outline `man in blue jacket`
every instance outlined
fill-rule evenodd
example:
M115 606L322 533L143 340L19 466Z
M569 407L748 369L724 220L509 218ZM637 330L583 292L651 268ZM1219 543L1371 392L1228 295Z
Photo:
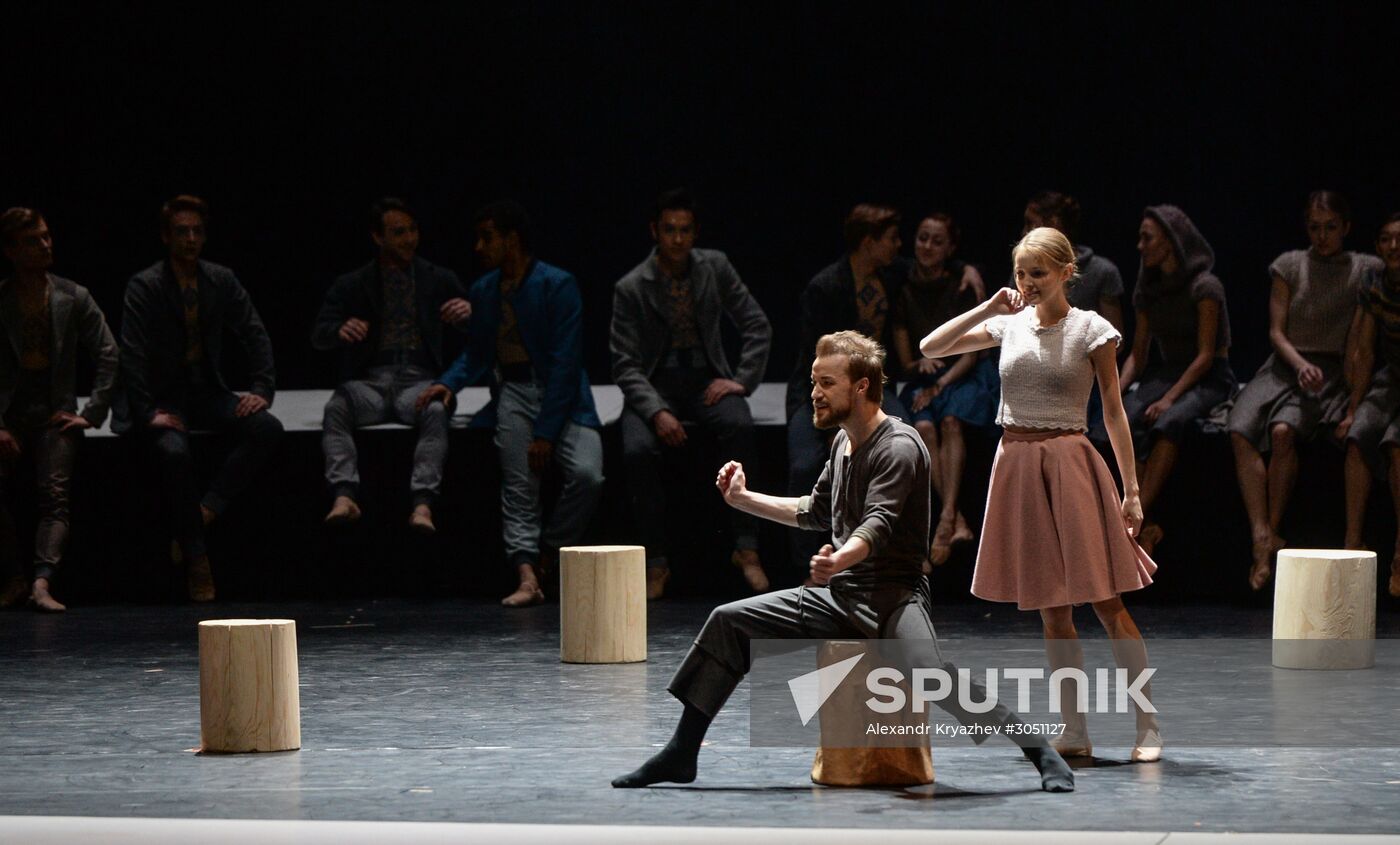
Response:
M579 540L595 508L603 481L600 424L583 364L581 294L573 275L531 257L529 217L519 204L507 201L489 205L477 214L475 252L489 272L474 283L468 294L473 310L465 349L443 376L419 395L418 408L450 403L461 388L491 379L493 401L471 421L472 427L495 427L503 478L501 501L505 553L519 574L519 587L501 603L514 608L543 602L537 569L542 556ZM540 478L551 465L563 474L563 489L548 526L541 526Z

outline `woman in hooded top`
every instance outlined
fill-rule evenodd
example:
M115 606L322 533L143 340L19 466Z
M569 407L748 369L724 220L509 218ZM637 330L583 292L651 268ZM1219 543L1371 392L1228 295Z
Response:
M1016 289L1004 288L986 302L942 324L920 342L921 353L929 357L950 356L1000 346L1001 399L996 420L1005 431L994 460L972 590L981 599L1010 602L1041 614L1051 669L1082 668L1083 656L1073 619L1073 606L1090 603L1111 641L1117 663L1137 679L1147 670L1147 653L1142 637L1120 595L1149 585L1157 566L1133 539L1142 522L1132 438L1119 389L1116 351L1122 336L1102 315L1070 306L1066 291L1077 270L1071 242L1058 229L1036 228L1025 235L1013 250ZM1083 711L1065 703L1081 701L1072 678L1060 678L1059 697L1065 728L1053 745L1064 756L1089 756L1092 752ZM1122 497L1103 459L1085 436L1087 397L1096 378L1104 398L1104 417L1123 483ZM1137 736L1131 759L1141 763L1161 759L1162 741L1155 710L1134 702ZM1142 685L1144 696L1150 703L1150 684Z
M1224 285L1212 272L1215 252L1183 210L1170 204L1146 207L1140 224L1137 247L1142 258L1133 299L1137 328L1131 351L1121 366L1119 381L1125 388L1138 381L1137 389L1124 395L1123 403L1133 434L1136 455L1147 457L1138 467L1144 522L1138 541L1150 555L1164 532L1151 518L1153 507L1175 464L1182 436L1232 394L1236 381L1228 360L1231 337ZM1149 365L1149 350L1155 345L1160 359Z
M1277 532L1298 474L1297 444L1312 438L1319 430L1337 425L1346 417L1348 393L1344 362L1349 330L1364 277L1382 267L1378 258L1343 250L1343 241L1351 228L1351 213L1345 198L1333 191L1316 191L1309 196L1303 217L1311 248L1284 252L1270 265L1269 338L1273 351L1233 403L1228 424L1239 484L1251 527L1253 559L1248 581L1254 590L1262 589L1272 575L1272 556L1285 544Z

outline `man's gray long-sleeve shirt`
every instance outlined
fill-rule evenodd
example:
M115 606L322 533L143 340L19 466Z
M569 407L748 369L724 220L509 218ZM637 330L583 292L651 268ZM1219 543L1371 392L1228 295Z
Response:
M832 577L830 585L834 590L872 591L884 588L917 589L921 582L923 561L927 557L931 511L929 454L915 429L895 418L887 417L860 447L848 453L850 440L843 430L835 436L827 463L811 494L799 499L797 521L803 530L830 531L834 548L839 549L853 537L860 537L871 547L867 559Z

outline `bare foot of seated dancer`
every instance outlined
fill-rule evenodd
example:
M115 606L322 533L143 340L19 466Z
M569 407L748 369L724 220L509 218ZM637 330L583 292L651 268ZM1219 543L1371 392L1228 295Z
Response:
M760 559L756 550L735 550L731 557L731 563L741 571L746 582L751 590L757 594L769 591L770 582L763 568Z
M1391 573L1388 586L1388 591L1390 596L1400 598L1400 546L1397 546L1397 551L1391 562Z
M13 608L23 603L30 594L30 588L23 577L16 575L7 580L4 586L0 591L0 608Z
M35 578L30 595L29 602L32 607L40 612L59 613L66 611L66 606L60 603L51 596L49 589L50 584L46 577Z
M189 560L187 571L187 589L189 598L196 602L210 602L215 599L216 593L209 559L207 555L200 555Z
M651 601L663 598L665 587L671 575L669 567L663 566L647 567L646 574L647 600Z
M945 516L941 517L934 535L928 556L929 563L933 566L939 566L946 563L951 553L951 548L956 525L956 517Z
M1253 562L1249 577L1249 582L1252 589L1257 591L1263 588L1271 578L1273 573L1273 558L1277 551L1281 549L1286 545L1284 540L1275 533L1271 533L1265 536L1255 537L1252 544Z
M436 531L430 506L426 504L417 504L409 517L409 528L416 533L423 535L433 535Z
M324 519L326 525L344 525L352 523L360 519L361 515L361 510L356 501L348 496L341 495L336 497L330 510Z
M1153 555L1156 546L1164 538L1164 532L1160 525L1154 522L1145 522L1137 539L1138 544L1149 557Z
M968 524L964 516L961 512L957 512L955 518L955 526L951 541L954 546L963 543L969 543L975 541L976 536Z
M520 581L518 587L513 593L502 599L501 604L507 607L517 608L535 605L544 602L545 597L539 583L539 579L534 566L527 563L521 563L518 568Z

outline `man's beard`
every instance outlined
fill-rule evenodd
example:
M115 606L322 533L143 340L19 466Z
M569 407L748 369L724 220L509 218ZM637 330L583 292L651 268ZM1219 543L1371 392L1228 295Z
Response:
M817 408L813 409L813 421L814 427L820 430L828 430L837 428L851 415L851 405L839 411L828 405L825 410L826 414L825 422Z

